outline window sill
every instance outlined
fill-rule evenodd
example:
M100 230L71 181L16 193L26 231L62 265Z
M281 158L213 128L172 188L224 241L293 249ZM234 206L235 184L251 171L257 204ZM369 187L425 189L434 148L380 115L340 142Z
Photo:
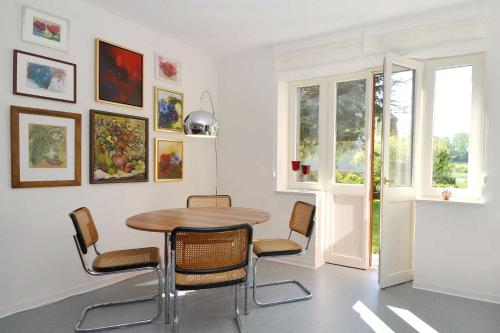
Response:
M311 195L315 195L322 194L325 192L323 191L315 190L297 189L284 189L280 190L276 190L274 191L275 193L292 194Z
M484 200L464 199L456 199L444 200L440 198L436 197L421 197L416 199L417 202L426 202L439 204L456 205L464 205L468 204L473 205L482 205L485 203Z

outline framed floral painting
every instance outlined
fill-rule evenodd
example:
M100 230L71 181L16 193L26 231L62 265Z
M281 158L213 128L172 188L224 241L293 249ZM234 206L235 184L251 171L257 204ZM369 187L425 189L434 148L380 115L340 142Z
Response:
M178 61L168 57L156 53L155 58L155 71L157 80L162 80L170 83L180 85L181 79L181 63Z
M181 141L156 138L155 143L155 180L160 182L165 181L177 181L183 179L183 164L184 160L183 151L183 142Z
M25 41L52 48L64 51L68 50L69 29L70 25L68 20L55 16L27 6L23 6L23 15L22 38Z
M18 50L13 50L13 94L40 98L71 103L76 103L77 98L76 95L77 69L76 64L71 63L39 55Z
M22 107L11 105L11 179L13 188L45 187L62 186L76 186L81 185L81 114Z
M182 132L183 124L183 94L175 91L155 87L155 91L154 95L155 101L155 131Z
M100 102L105 102L139 108L143 108L143 55L137 52L102 40L96 39L96 100Z
M144 182L148 181L148 118L131 116L122 114L91 110L90 115L90 183L94 184L105 183L140 182Z

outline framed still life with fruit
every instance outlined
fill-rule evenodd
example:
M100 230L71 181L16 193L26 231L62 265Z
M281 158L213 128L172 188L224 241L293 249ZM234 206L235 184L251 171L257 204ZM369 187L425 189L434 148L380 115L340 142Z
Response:
M164 56L156 53L155 58L155 69L156 79L164 81L173 84L180 85L181 79L181 64L180 62L169 57Z
M96 100L100 102L104 102L139 108L143 108L143 54L102 40L96 39Z
M71 103L76 103L76 89L77 75L76 64L71 63L39 55L18 50L13 50L13 93L19 95L34 97Z
M68 186L76 186L81 185L81 115L75 113L11 106L11 158L12 188Z
M155 100L155 131L182 132L183 120L183 94L179 92L163 89L155 86L155 92L154 96Z
M22 38L25 41L52 48L64 51L67 51L69 35L69 28L70 24L68 20L49 14L27 6L23 6L23 15Z
M94 184L105 183L140 182L144 182L148 181L148 118L131 116L122 114L91 110L90 129L90 183Z
M155 180L160 182L165 181L177 181L183 179L183 164L184 160L183 151L183 142L181 141L156 138L155 143Z

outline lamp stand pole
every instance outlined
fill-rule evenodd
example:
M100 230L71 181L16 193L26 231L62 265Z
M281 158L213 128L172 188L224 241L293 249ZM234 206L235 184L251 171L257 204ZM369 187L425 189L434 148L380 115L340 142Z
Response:
M215 194L218 195L218 150L217 143L218 137L215 137L214 147L215 153ZM213 116L214 116L215 119L215 111L211 94L208 90L204 90L201 95L200 98L200 110L202 109L202 105L203 97L204 97L206 93L209 97Z

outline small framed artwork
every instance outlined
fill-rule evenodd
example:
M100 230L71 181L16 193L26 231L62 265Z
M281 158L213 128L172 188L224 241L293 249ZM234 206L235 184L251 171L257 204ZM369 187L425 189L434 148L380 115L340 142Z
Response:
M183 151L183 142L181 141L156 138L155 143L155 180L159 182L166 181L178 181L183 179L183 164L184 160Z
M140 182L148 182L148 118L138 117L121 114L91 110L90 115L90 183L94 184L107 183Z
M40 98L71 103L76 103L77 68L75 64L39 55L18 50L13 50L13 94Z
M143 108L143 54L102 40L96 39L96 100L100 102L104 102L122 105L137 108Z
M183 94L175 91L155 87L154 100L155 98L155 131L182 132L183 122Z
M22 107L11 105L11 160L12 188L71 186L81 185L81 114Z
M155 71L157 80L162 80L170 83L180 85L181 79L181 63L178 61L168 57L156 53L155 58Z
M22 38L25 41L33 43L58 50L67 51L68 49L69 30L70 24L68 20L55 16L27 6L23 6L23 15Z

